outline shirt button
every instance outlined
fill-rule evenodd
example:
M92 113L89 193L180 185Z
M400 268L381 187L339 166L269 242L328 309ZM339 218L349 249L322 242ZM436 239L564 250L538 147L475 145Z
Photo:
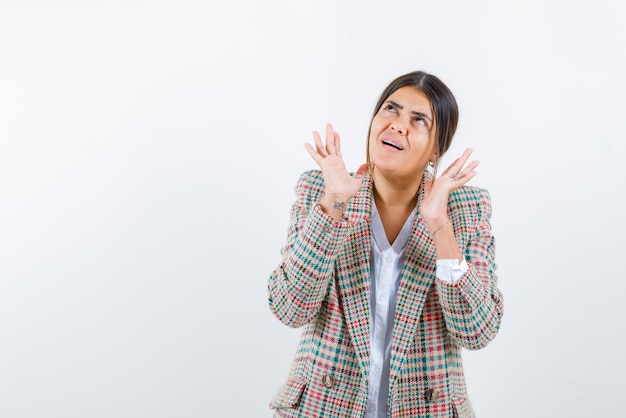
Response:
M328 388L332 388L334 381L333 377L329 375L324 375L322 379L323 384Z
M390 255L386 255L388 256L385 256L384 260L386 263L390 263L392 259Z
M330 228L329 226L325 226L322 228L323 232L328 233L330 232Z
M466 283L463 289L464 293L468 294L471 293L471 287L469 283Z

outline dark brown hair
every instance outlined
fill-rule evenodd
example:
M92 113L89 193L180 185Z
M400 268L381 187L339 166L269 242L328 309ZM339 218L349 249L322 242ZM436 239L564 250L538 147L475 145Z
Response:
M391 82L382 92L374 110L368 131L366 153L368 166L370 165L369 142L371 123L383 104L388 98L392 94L397 90L403 87L410 86L415 88L425 94L429 100L434 114L436 146L435 144L437 159L434 164L433 172L435 176L440 158L450 147L458 122L458 107L454 96L448 87L437 77L422 71L415 71L398 77Z

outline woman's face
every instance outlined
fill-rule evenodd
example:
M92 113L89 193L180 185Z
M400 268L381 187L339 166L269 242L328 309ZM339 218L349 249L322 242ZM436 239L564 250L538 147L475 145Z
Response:
M369 146L370 160L375 166L375 170L383 174L409 180L416 176L420 178L429 161L435 161L435 121L430 102L424 93L411 86L405 86L397 90L388 97L372 120L369 139Z

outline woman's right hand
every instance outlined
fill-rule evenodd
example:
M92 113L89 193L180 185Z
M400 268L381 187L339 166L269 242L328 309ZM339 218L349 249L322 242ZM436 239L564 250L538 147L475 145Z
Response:
M329 215L338 220L343 220L343 212L349 200L356 195L362 184L363 178L367 172L367 164L361 165L353 177L350 175L345 166L341 152L340 141L339 135L333 128L329 122L326 126L326 133L325 144L324 144L318 131L313 132L315 146L305 142L304 146L320 168L324 178L325 190L325 194L320 203L322 210Z

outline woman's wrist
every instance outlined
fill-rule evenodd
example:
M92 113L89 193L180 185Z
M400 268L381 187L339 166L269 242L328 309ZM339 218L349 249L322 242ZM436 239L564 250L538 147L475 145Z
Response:
M440 222L439 221L439 226L433 228L428 225L430 224L427 224L431 238L432 239L434 239L436 234L444 228L447 224L451 222L449 219L444 220L446 221ZM434 222L433 225L435 224Z
M450 222L450 219L446 216L442 217L434 218L424 218L425 223L431 238L445 226Z
M338 221L344 221L344 211L346 207L348 200L342 197L338 196L325 195L319 202L320 206L324 213L332 217Z
M456 259L460 261L462 260L462 255L454 234L454 229L450 220L447 217L444 221L440 221L437 223L427 224L431 239L436 249L436 255L437 259ZM431 225L433 225L431 230Z

